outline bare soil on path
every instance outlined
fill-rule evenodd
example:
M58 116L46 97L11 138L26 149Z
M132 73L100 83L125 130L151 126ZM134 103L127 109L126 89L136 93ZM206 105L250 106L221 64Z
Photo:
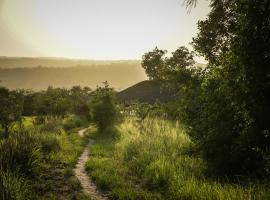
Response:
M87 195L91 197L91 199L100 200L109 200L109 199L103 192L99 191L94 183L90 178L88 175L87 171L85 169L85 165L89 158L90 153L90 149L91 145L95 142L93 141L95 140L89 139L89 141L83 152L80 156L78 160L78 162L74 170L75 174L75 175L79 180L81 184L82 188L82 191ZM83 129L78 131L79 136L84 137L84 135L87 130L87 128Z

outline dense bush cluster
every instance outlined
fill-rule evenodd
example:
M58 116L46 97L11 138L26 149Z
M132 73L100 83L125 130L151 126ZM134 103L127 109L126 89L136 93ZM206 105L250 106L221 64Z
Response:
M89 107L88 105L91 100L91 89L86 87L82 88L79 86L75 86L70 89L48 87L48 89L44 91L36 92L28 91L24 91L24 97L25 101L23 109L23 115L46 115L59 116L63 116L69 113L71 113L88 118L89 116Z
M143 56L142 66L150 78L161 81L166 89L178 92L179 100L175 106L174 115L176 111L180 120L185 122L189 134L197 144L205 159L211 163L212 167L217 173L233 177L244 175L260 178L264 178L269 175L270 141L270 123L269 118L270 106L269 91L270 41L269 37L270 23L270 6L269 1L221 1L211 0L211 11L206 20L198 22L199 33L193 40L193 45L196 51L208 60L208 66L203 69L193 66L193 53L183 46L173 52L171 57L165 57L166 51L155 49Z
M116 101L115 94L112 88L109 88L108 84L105 81L105 86L103 87L98 87L95 91L93 95L93 100L91 105L91 109L92 119L97 125L101 133L108 128L111 127L119 120L119 110L116 105Z
M51 127L55 127L52 123L56 120L49 120L54 118L57 119L72 114L79 117L72 117L64 122L64 125L66 129L74 128L76 126L80 126L86 121L90 119L90 110L89 105L91 101L92 97L92 92L88 87L82 88L79 86L75 86L70 89L48 87L47 91L42 91L36 92L25 90L10 90L4 87L0 87L0 102L1 106L0 113L0 129L1 127L5 130L3 132L6 138L8 136L9 130L12 126L13 123L21 120L23 116L35 116L35 124L46 124L46 127L44 127L44 132L47 129L48 132L53 131Z

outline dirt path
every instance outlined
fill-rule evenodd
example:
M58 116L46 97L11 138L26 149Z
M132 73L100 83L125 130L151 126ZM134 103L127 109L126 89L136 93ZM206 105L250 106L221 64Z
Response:
M97 189L96 185L92 182L87 173L85 169L85 165L89 157L89 150L94 141L95 140L89 139L89 143L88 143L80 157L79 156L78 162L74 170L75 174L75 175L79 180L81 184L83 192L88 195L93 199L98 200L109 200L109 198L103 193L97 190ZM85 132L88 129L83 129L77 132L81 137L83 137Z

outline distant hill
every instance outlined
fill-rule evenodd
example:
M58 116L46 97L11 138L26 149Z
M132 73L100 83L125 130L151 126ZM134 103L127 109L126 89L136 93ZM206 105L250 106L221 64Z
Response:
M138 82L145 80L147 77L139 61L101 61L79 60L40 58L18 58L0 57L0 85L13 89L31 89L35 91L45 89L49 86L58 87L64 87L69 88L75 85L86 86L95 89L97 85L101 85L103 81L108 81L111 87L115 88L118 91L126 88Z
M117 95L118 99L122 102L129 102L133 101L146 102L152 103L158 100L161 102L166 102L174 99L173 95L167 92L162 91L160 82L151 80L147 80L138 83L124 90L120 91Z
M101 85L103 81L108 81L111 87L115 88L118 92L137 83L147 79L144 69L141 66L140 60L86 60L78 59L56 58L38 58L16 57L8 57L0 56L0 85L13 89L31 89L35 91L45 89L49 86L58 87L64 87L69 88L75 85L86 86L95 89L97 85ZM159 91L158 87L153 86L150 90ZM144 85L143 87L152 87Z
M140 64L140 60L98 60L76 59L60 58L42 57L10 57L0 56L0 68L4 69L9 68L23 68L44 67L68 67L89 66L98 66L102 65L121 64Z

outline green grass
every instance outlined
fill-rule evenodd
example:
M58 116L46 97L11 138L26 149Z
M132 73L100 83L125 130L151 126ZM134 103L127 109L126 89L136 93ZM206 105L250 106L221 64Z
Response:
M87 142L87 137L81 138L77 133L80 128L75 128L66 132L63 129L60 133L47 133L41 137L41 141L45 141L45 152L47 152L43 166L42 171L43 175L35 187L36 192L41 191L37 196L38 200L42 195L42 199L80 199L84 196L81 191L81 187L78 179L74 176L73 169L75 167L77 160L79 156L82 152ZM86 197L83 198L86 199Z
M79 156L83 150L88 140L87 136L82 138L78 134L78 130L83 127L74 128L64 132L61 119L50 119L44 124L35 125L33 117L24 117L21 125L17 123L12 127L9 138L0 138L0 199L6 200L13 199L41 199L45 200L58 199L88 199L82 194L80 184L78 180L74 175L73 170Z
M269 199L270 195L265 186L251 183L244 186L237 184L221 183L217 180L211 180L205 174L206 168L206 164L198 155L194 155L193 151L194 145L183 129L180 128L176 129L173 123L164 120L147 118L140 123L133 118L126 118L124 122L114 130L113 129L104 134L93 132L95 143L91 149L91 155L86 167L93 178L101 189L108 190L113 199L164 199L168 200L185 199L219 199L223 200L232 199L238 200L255 199Z

